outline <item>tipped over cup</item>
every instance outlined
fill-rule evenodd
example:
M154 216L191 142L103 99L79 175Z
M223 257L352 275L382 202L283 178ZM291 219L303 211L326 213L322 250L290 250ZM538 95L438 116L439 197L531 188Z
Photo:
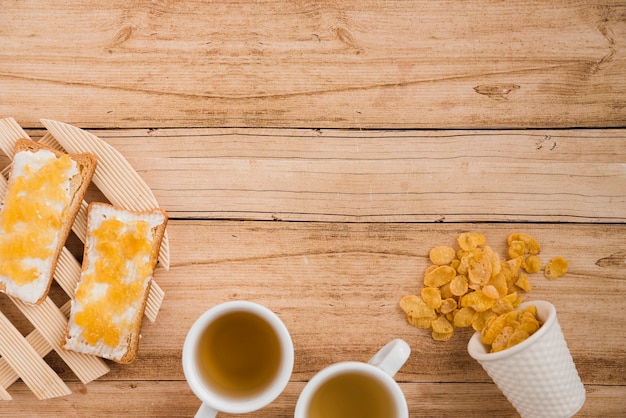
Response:
M509 401L523 418L560 417L570 417L576 414L584 404L586 396L585 390L577 371L559 324L555 307L547 301L534 301L521 304L518 309L523 309L532 304L537 308L537 317L544 324L525 341L499 352L490 353L488 347L482 341L481 332L475 332L468 344L468 351L471 357L478 361Z

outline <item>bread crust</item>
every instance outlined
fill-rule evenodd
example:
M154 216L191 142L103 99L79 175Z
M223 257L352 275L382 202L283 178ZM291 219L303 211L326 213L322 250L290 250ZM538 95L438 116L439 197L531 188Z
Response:
M49 277L41 277L36 280L47 280L47 286L45 291L41 297L33 304L40 305L46 298L50 288L58 260L60 254L65 244L75 219L80 209L81 205L97 166L97 160L96 156L90 153L82 153L78 154L67 154L72 160L76 162L78 173L70 179L70 202L66 211L61 228L58 234L58 244L52 256L52 266ZM43 149L54 153L57 158L66 154L47 146L28 139L21 138L16 141L14 149L16 154L22 151L27 151L36 152ZM0 291L6 292L6 286L0 282ZM12 167L9 179L14 175ZM25 301L25 303L33 303Z
M141 302L141 307L133 322L129 325L128 330L127 347L125 352L121 358L112 358L105 355L101 352L94 353L93 350L89 353L106 358L121 364L128 364L132 362L136 359L138 348L143 317L145 310L152 282L152 278L157 264L160 246L165 233L168 220L168 215L164 210L157 208L146 211L132 211L120 208L106 203L98 202L91 202L88 208L88 218L87 235L91 234L93 230L91 213L95 208L99 208L107 212L107 214L125 213L140 217L158 214L163 215L163 222L151 229L153 244L150 253L148 264L151 269L150 277L145 288ZM89 345L84 341L80 341L79 346L75 348L67 345L70 335L70 329L73 323L74 304L72 306L72 312L62 340L62 348L69 350L81 352ZM89 244L92 240L86 239L81 275L81 282L83 277L90 264L90 249Z

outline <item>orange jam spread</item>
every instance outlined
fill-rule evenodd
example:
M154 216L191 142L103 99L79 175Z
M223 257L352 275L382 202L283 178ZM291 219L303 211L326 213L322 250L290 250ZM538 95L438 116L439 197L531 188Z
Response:
M37 279L42 273L33 259L39 259L39 264L44 263L54 254L59 231L62 227L63 217L70 202L69 183L73 161L66 154L58 158L48 151L38 151L34 153L23 151L18 155L47 153L51 155L40 166L26 162L22 169L14 171L14 177L9 185L0 219L0 275L11 278L17 285L24 285ZM25 258L31 259L30 263L24 263Z
M95 247L89 250L94 252L88 255L91 264L82 279L76 293L76 300L81 304L83 309L75 314L75 323L83 329L82 336L89 344L94 345L100 340L109 347L117 347L120 342L122 329L126 329L135 318L127 312L130 307L138 311L143 301L145 284L152 272L149 259L153 243L151 239L149 223L145 221L124 222L114 218L104 219L93 232ZM95 289L104 289L100 293Z

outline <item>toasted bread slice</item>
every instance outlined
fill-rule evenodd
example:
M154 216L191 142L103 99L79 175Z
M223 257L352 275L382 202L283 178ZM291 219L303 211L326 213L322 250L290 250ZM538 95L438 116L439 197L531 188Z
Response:
M13 162L0 218L0 290L26 303L39 304L44 301L49 291L59 255L64 245L96 168L97 160L93 154L65 154L31 140L20 139L16 142Z
M102 203L90 203L88 210L87 236L80 280L77 286L63 343L63 348L109 359L124 364L134 361L137 353L143 316L162 239L164 235L168 217L164 210L158 209L142 212L130 211Z

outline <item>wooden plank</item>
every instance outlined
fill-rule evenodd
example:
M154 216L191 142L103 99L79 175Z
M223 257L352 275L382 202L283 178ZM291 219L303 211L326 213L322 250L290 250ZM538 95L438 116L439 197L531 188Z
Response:
M516 231L530 233L541 242L543 263L557 255L565 257L570 263L568 275L551 282L539 274L531 276L532 290L526 296L528 300L549 300L557 307L560 323L582 380L586 386L611 387L623 394L626 389L625 319L615 312L621 312L626 291L626 251L623 241L626 225L550 224L465 224L307 223L173 220L169 227L173 244L171 271L160 271L158 279L167 294L156 323L144 322L137 361L130 365L109 364L111 371L104 377L86 386L105 380L124 387L125 381L184 381L179 356L187 330L200 314L215 304L232 299L246 299L265 304L279 315L290 330L294 343L296 360L292 381L305 382L324 366L343 360L366 360L388 340L398 337L405 339L414 352L397 377L399 381L413 384L460 383L469 390L478 390L491 399L492 389L469 389L491 383L489 377L467 353L466 346L472 331L460 329L449 342L434 342L428 331L417 329L408 324L397 303L403 295L420 292L429 249L436 245L453 245L459 231L476 230L485 232L489 244L503 256L507 234ZM48 356L47 361L67 383L77 380L60 359ZM606 408L618 408L620 404L610 400ZM421 392L412 392L413 402L422 396Z
M612 223L626 221L626 129L592 130L396 131L310 130L276 129L140 129L92 131L121 152L153 190L159 203L175 218L364 222L459 222L490 221Z
M159 326L165 329L187 328L192 320L208 307L221 301L239 298L258 300L274 308L292 330L298 363L294 368L296 379L308 379L314 370L325 364L354 357L365 361L375 349L394 337L406 338L415 353L399 378L414 381L462 382L467 379L485 381L489 379L467 355L466 346L470 333L461 332L446 344L433 341L428 332L408 326L398 303L402 296L420 291L430 248L436 245L455 245L455 237L463 230L478 230L484 232L493 249L504 257L506 237L512 232L521 230L535 236L542 245L543 263L560 254L570 262L568 275L560 280L550 281L538 274L531 277L533 289L527 296L528 300L546 299L555 304L563 331L585 383L626 384L626 359L623 349L626 345L626 319L614 314L621 311L626 290L626 253L623 241L626 226L574 225L469 224L451 225L415 224L342 224L233 222L176 222L172 230L178 244L172 274L163 273L160 281L169 283ZM168 342L149 338L158 329L151 327L144 331L144 349L150 352L181 346L182 341L175 331Z
M86 386L78 384L69 384L75 395L59 400L55 399L44 402L34 402L32 395L23 384L16 384L11 391L14 397L10 405L15 410L28 411L31 415L44 416L64 416L70 411L78 411L86 416L95 417L124 416L147 416L154 417L193 416L200 404L194 397L185 381L163 381L151 382L130 380L122 382L102 381L93 382ZM518 417L514 409L493 384L423 383L401 382L400 386L407 397L411 416L424 417L441 417L458 416L482 418L486 416L499 417ZM587 402L576 417L581 418L595 418L599 416L623 416L626 412L626 406L623 401L626 392L623 387L605 386L587 386ZM292 417L297 398L304 386L304 382L292 381L287 386L284 392L269 406L253 413L238 415L219 413L220 417L243 418L247 417L270 418ZM0 410L0 417L5 415Z
M292 333L296 354L293 379L300 381L308 380L316 370L334 362L353 359L366 360L383 344L395 337L404 338L414 350L411 358L398 375L399 380L408 382L487 383L491 380L468 354L466 347L472 330L462 329L447 343L433 341L429 332L409 326L398 304L401 297L419 292L423 286L422 275L427 266L428 251L435 245L455 245L455 238L461 231L476 230L484 232L492 248L504 257L506 238L513 231L531 233L542 245L541 259L545 263L558 254L570 262L568 275L550 282L540 274L531 276L532 289L526 300L549 300L557 307L560 323L584 384L626 386L625 319L615 312L621 312L626 291L626 249L623 242L626 225L530 224L363 224L197 221L174 221L169 225L173 242L171 271L160 271L158 279L167 295L155 324L144 322L137 361L129 366L110 364L111 370L104 378L112 380L183 380L180 355L186 331L200 314L215 304L232 299L250 299L267 305L281 317Z
M40 116L84 127L212 127L413 128L610 127L623 126L626 119L626 54L626 6L622 1L561 2L520 0L503 2L495 0L464 2L398 1L382 3L370 0L348 1L222 1L212 2L122 1L98 3L83 0L71 3L55 0L43 7L37 2L14 2L4 6L0 19L0 116L14 116L22 126L36 127Z

